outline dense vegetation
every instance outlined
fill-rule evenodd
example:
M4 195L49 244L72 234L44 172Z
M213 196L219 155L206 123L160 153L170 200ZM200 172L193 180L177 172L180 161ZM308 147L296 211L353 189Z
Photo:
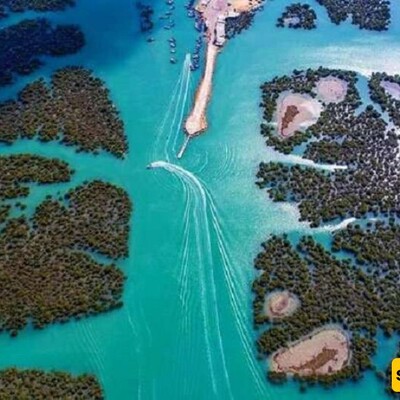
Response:
M22 370L11 368L10 369L0 370L0 398L5 400L9 399L20 400L28 399L37 400L48 400L52 399L63 400L100 400L104 399L101 387L95 377L87 375L74 376L70 374L62 372L45 372L38 370Z
M270 196L276 201L291 201L298 202L302 220L309 220L314 227L337 218L360 217L369 214L400 215L399 193L400 189L400 177L396 168L398 153L397 135L393 129L389 129L384 119L373 107L369 106L359 114L355 113L360 104L359 97L354 85L355 77L352 73L333 71L347 80L349 87L345 100L339 103L331 103L325 106L317 123L307 129L301 138L307 139L311 136L317 139L307 144L304 156L316 162L345 166L345 169L328 172L313 168L287 165L280 163L260 163L257 182L260 188L268 188ZM287 90L313 95L314 79L307 76L315 77L312 72L301 73L297 72L291 77L276 78L271 82L262 85L264 116L268 123L271 119L276 106L276 100L282 91ZM292 143L275 146L278 150L288 153L299 136L295 135ZM266 137L266 124L262 124L261 133ZM268 144L279 143L278 139L268 139ZM270 138L275 137L271 129L267 133Z
M66 163L56 159L49 159L39 156L24 154L18 154L20 155L0 156L0 201L9 200L13 200L19 198L28 196L30 190L29 185L33 183L42 184L49 184L69 181L71 176L72 172ZM11 204L3 202L0 206L0 224L4 222L8 216L11 209Z
M396 315L400 304L398 285L400 278L400 226L397 219L400 215L400 181L398 172L398 136L391 126L371 104L360 111L360 99L355 86L356 78L355 73L318 69L321 73L337 76L348 81L348 91L345 99L338 103L325 104L319 120L304 132L298 132L291 138L283 140L277 137L271 124L278 97L284 91L290 90L296 93L306 93L315 98L316 71L295 71L291 77L276 78L262 86L264 117L261 132L276 149L288 154L299 144L305 143L304 157L319 163L335 164L346 168L329 172L320 169L280 163L260 163L257 184L262 188L268 188L270 196L276 201L290 201L298 203L302 220L309 220L314 227L326 222L354 216L362 221L334 234L331 249L326 249L309 237L302 237L296 247L285 237L271 237L263 246L263 251L255 260L255 266L261 273L252 285L255 296L253 305L255 325L259 327L268 324L268 328L260 336L257 343L260 353L267 356L310 333L314 329L334 323L348 331L351 341L352 358L350 364L337 373L305 377L295 376L303 387L314 382L330 385L344 379L359 379L366 368L375 368L370 358L377 350L376 333L379 328L388 336L400 333L400 323ZM264 310L265 298L275 290L287 290L300 299L300 306L293 315L278 320L270 320ZM370 82L371 97L387 111L392 105L384 103L380 82L384 80L397 83L397 77L389 77L384 74L374 74ZM269 371L269 380L280 383L286 380L286 374ZM377 375L387 381L387 374L377 371ZM334 257L333 252L340 252L340 258ZM376 222L367 221L372 215ZM393 113L388 115L394 120Z
M33 183L46 184L65 182L69 181L71 176L72 172L67 164L57 159L50 159L39 156L27 154L18 154L20 155L0 156L0 200L13 199L20 197L26 197L29 193L29 184Z
M62 196L58 190L57 197L47 196L30 215L26 211L25 199L35 184L55 184L69 181L74 171L64 161L28 154L0 156L0 274L2 283L0 287L0 330L15 336L28 324L40 329L51 323L67 321L101 313L121 306L125 276L122 271L109 261L98 262L95 258L96 253L114 261L128 255L129 224L132 207L128 195L119 187L100 181L86 182ZM91 71L78 67L69 67L55 72L50 83L40 79L26 86L19 94L16 100L0 103L0 141L10 145L21 138L37 139L44 142L55 141L95 153L100 150L105 150L118 157L123 157L128 149L122 122L102 81L92 76ZM84 37L79 27L72 25L52 26L46 18L23 21L0 30L0 86L12 83L16 75L27 75L39 68L46 56L58 56L75 53L84 45ZM97 379L90 375L73 376L67 373L30 370L7 369L0 371L0 399L72 399L102 400L104 396ZM75 4L75 0L0 0L0 19L8 16L10 12L63 10Z
M230 17L226 18L225 23L226 21L225 28L225 34L228 39L230 39L241 33L243 31L248 29L252 24L254 20L255 11L248 11L246 12L242 12L236 17Z
M384 72L377 72L373 73L369 82L369 88L371 99L380 105L383 111L388 113L391 120L396 126L400 128L400 75L389 75ZM382 85L386 82L391 84L398 85L399 91L397 98L389 94Z
M31 183L49 184L69 181L73 172L65 162L28 154L0 157L0 223L0 273L3 283L0 288L0 329L15 335L28 324L40 329L48 324L100 313L121 306L124 275L114 264L102 265L90 255L96 253L115 260L128 255L129 222L132 209L131 203L125 191L113 185L99 181L88 182L70 191L63 197L54 198L49 196L37 207L32 217L28 217L23 211L26 206L19 201L29 193ZM69 67L55 72L49 85L41 79L26 86L19 94L17 100L0 103L0 140L10 145L21 137L44 141L57 140L66 145L76 145L82 150L95 152L102 148L121 158L127 149L123 125L102 81L92 76L90 71L77 67ZM11 213L12 206L17 213Z
M277 22L277 27L285 27L297 29L301 28L302 29L310 30L316 28L316 22L317 16L314 10L307 4L298 3L294 3L289 5L278 19Z
M19 94L17 100L0 103L0 141L11 143L21 137L28 138L38 137L42 141L58 140L67 145L77 146L80 150L91 151L105 150L119 157L123 157L127 149L127 143L122 122L114 105L109 98L109 92L100 79L94 77L90 71L80 67L69 67L57 71L53 74L50 87L42 78L26 86Z
M66 8L75 4L75 0L0 0L0 19L6 17L9 11L12 12L22 12L30 10L41 12L52 11L60 11L66 9Z
M327 104L325 110L321 116L321 120L330 120L332 115L340 113L342 108L347 108L351 111L356 109L360 104L360 99L355 86L357 79L356 74L350 71L334 70L321 67L315 70L307 69L306 71L294 70L293 75L289 76L276 77L270 81L261 85L262 99L260 106L263 110L263 117L264 121L261 125L261 134L267 139L266 144L288 155L297 146L308 141L314 135L319 136L318 130L308 130L304 132L297 132L292 136L283 140L275 134L275 128L272 124L277 107L277 102L280 95L287 91L308 95L314 98L317 96L315 88L318 81L322 78L332 76L347 82L348 86L347 93L345 99L341 104Z
M31 73L41 66L43 56L59 56L76 53L84 44L84 37L79 27L72 25L61 25L53 27L49 21L45 19L36 19L32 20L25 20L17 24L0 30L0 87L12 83L14 74L23 75L27 75Z
M128 196L124 190L111 184L100 181L93 181L73 189L65 195L66 205L51 199L46 200L37 209L34 221L34 226L38 233L45 232L48 237L59 238L59 246L95 252L116 259L128 256L129 221L132 207Z
M351 16L352 24L359 26L360 29L374 30L379 31L387 30L390 23L390 0L370 0L366 1L360 0L317 0L318 3L326 7L329 16L332 22L339 24Z
M364 228L359 225L350 225L345 229L336 233L334 237L333 246L333 251L345 251L353 254L358 265L367 265L369 272L378 277L383 277L383 275L389 275L393 277L394 271L400 270L400 227L393 218L387 222L383 221L368 222Z
M139 2L136 3L136 7L139 13L140 22L140 26L141 32L146 32L151 31L154 26L154 23L152 19L153 17L154 11L151 5L144 4L139 1Z
M84 185L70 191L63 201L50 198L39 205L31 220L23 216L7 220L0 234L0 273L3 283L0 288L0 328L14 335L30 321L37 329L56 321L64 322L71 318L79 318L86 315L96 314L120 306L124 279L122 272L113 265L103 266L81 251L96 252L115 259L127 255L128 226L131 210L130 201L123 190L99 181L95 181Z
M255 294L254 307L254 319L257 326L266 323L272 324L269 329L262 333L257 343L259 351L263 354L268 355L307 334L314 329L327 324L339 324L352 333L351 343L353 355L350 364L337 373L324 376L312 376L304 379L320 382L329 385L346 378L359 379L363 371L371 366L371 358L376 348L375 335L380 322L385 330L390 331L390 324L396 321L395 310L384 313L388 308L383 301L374 291L374 281L372 277L355 268L347 261L338 261L309 237L303 237L296 250L286 238L272 237L263 246L264 251L258 255L254 265L262 273L252 286ZM288 290L299 298L301 304L299 309L289 317L279 320L270 320L263 310L264 299L271 292L280 289ZM271 373L270 377L273 381L282 379L281 374Z

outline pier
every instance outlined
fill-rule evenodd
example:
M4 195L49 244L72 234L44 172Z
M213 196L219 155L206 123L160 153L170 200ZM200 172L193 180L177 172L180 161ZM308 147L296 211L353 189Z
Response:
M206 117L206 112L208 103L211 96L212 86L212 82L216 60L218 52L218 47L211 43L207 46L206 65L203 76L196 93L193 107L191 112L185 122L185 131L189 137L195 136L206 130L208 125Z
M252 0L235 0L229 3L227 0L201 0L199 4L196 6L196 10L200 15L207 29L207 38L206 63L203 75L196 92L192 108L185 122L184 127L185 132L188 138L197 136L203 132L208 128L207 115L207 110L208 104L211 98L213 76L216 65L217 55L226 42L226 18L231 18L238 17L241 12L249 11L259 6L260 2L253 3ZM188 141L185 141L177 157L181 158L186 148Z

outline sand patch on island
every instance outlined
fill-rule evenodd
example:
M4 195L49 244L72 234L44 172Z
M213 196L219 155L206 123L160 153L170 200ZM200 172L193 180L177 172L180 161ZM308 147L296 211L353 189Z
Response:
M300 304L298 298L293 294L288 291L278 291L272 293L268 295L265 301L264 308L265 314L269 317L273 319L282 318L286 317L294 313Z
M284 92L279 97L277 103L277 110L275 120L277 122L278 132L282 137L290 137L297 131L302 131L317 122L318 119L322 110L322 105L315 99L308 95L289 92Z
M349 338L343 330L338 328L324 328L314 332L294 343L290 347L280 349L271 356L270 365L270 369L275 372L281 372L291 374L297 374L302 376L315 375L325 375L334 373L339 371L349 363L351 356Z
M344 101L347 93L348 87L348 83L345 81L336 77L331 76L323 78L320 78L316 84L316 91L318 99L327 104L332 103L338 103Z
M284 18L283 22L284 22L285 27L287 27L291 25L296 25L300 24L301 21L299 17L295 16L291 17L288 17Z
M386 81L382 81L380 84L387 94L393 97L394 99L399 100L400 100L400 86L398 83Z
M229 10L240 13L243 12L247 12L258 8L262 5L263 1L261 0L229 0L228 3Z

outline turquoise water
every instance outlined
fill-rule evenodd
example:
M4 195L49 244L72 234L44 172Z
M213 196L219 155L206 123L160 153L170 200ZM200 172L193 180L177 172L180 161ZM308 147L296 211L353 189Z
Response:
M76 153L59 145L22 141L11 147L0 147L3 154L25 151L62 158L77 170L70 184L33 188L29 201L29 213L49 193L63 192L87 179L101 178L122 186L128 191L134 202L129 258L118 263L128 277L122 309L93 318L49 327L42 331L25 330L14 340L3 334L0 338L0 367L15 366L65 370L75 373L92 372L99 377L109 400L150 399L322 399L383 399L383 388L370 373L358 384L347 383L329 392L317 387L301 395L295 385L271 386L264 378L266 368L265 361L257 361L253 343L256 336L252 326L250 285L255 275L251 261L259 250L259 245L271 233L287 232L293 237L312 232L325 242L329 241L329 230L312 231L298 221L295 206L274 204L253 184L258 162L284 158L265 147L258 131L260 120L258 86L263 81L298 68L323 66L353 69L365 76L375 70L400 72L400 6L397 1L393 7L395 22L389 32L381 34L360 31L347 23L337 28L328 21L325 10L318 6L319 29L312 32L300 32L274 28L276 18L289 1L271 1L257 17L252 28L229 43L219 58L209 116L210 127L207 133L191 142L183 159L179 163L174 156L183 138L178 128L181 116L188 108L199 74L190 76L184 66L185 53L192 49L197 34L185 13L182 0L178 1L175 13L176 27L173 33L177 40L179 64L170 66L167 40L172 34L162 29L153 33L157 41L149 45L139 33L133 2L128 0L77 0L78 6L64 13L47 15L54 21L80 24L87 37L87 45L81 53L64 58L47 60L47 65L33 76L49 77L54 69L70 64L80 64L92 68L107 84L125 123L130 146L129 158L121 162L107 155L94 156ZM396 341L382 341L381 352L377 357L378 364L383 366L391 358ZM25 77L9 88L0 90L1 99L12 96L33 77ZM172 164L158 164L159 169L147 170L145 166L154 161L168 161ZM155 3L156 9L165 9L165 4ZM359 85L365 96L365 81Z

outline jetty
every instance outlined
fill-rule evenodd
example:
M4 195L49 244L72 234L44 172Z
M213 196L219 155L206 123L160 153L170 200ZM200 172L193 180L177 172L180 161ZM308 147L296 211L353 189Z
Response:
M249 0L234 0L228 3L228 0L200 0L195 8L206 28L206 42L207 44L205 66L201 80L195 94L193 104L191 110L184 123L184 129L185 133L189 139L193 137L197 136L206 130L208 126L207 117L207 109L212 93L212 82L218 54L225 44L227 39L226 34L226 18L237 18L243 12L250 11L260 6L261 0L257 1ZM181 158L188 144L188 140L185 141L177 156Z
M196 93L193 107L185 123L185 132L190 137L195 136L207 129L206 111L209 100L211 96L212 82L218 49L214 44L210 44L207 48L205 70L203 76Z

